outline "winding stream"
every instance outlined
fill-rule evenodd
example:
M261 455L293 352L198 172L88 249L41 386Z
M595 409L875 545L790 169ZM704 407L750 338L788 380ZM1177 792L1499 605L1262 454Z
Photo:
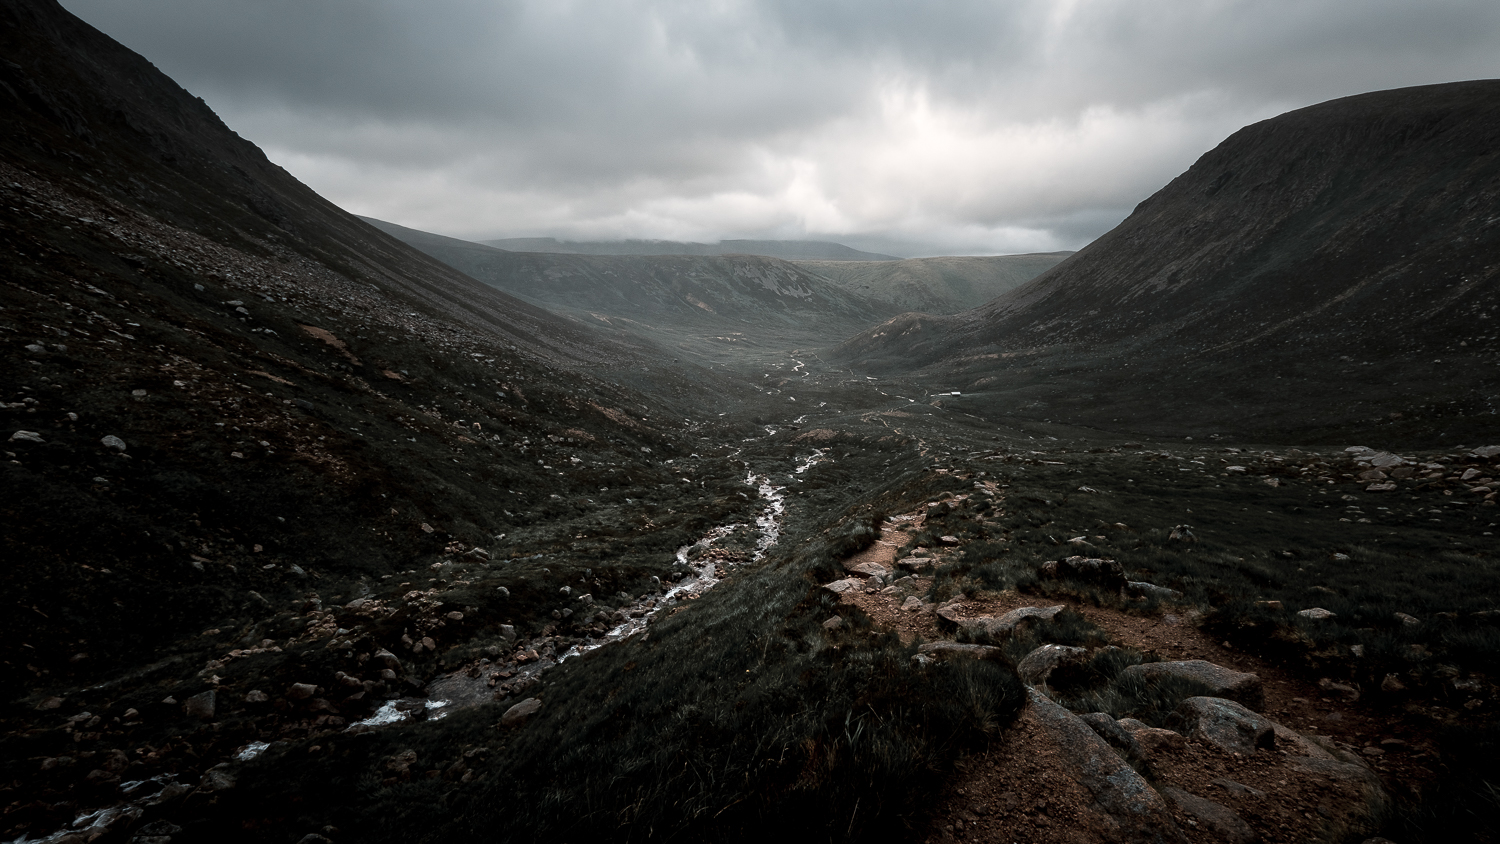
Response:
M555 659L543 657L518 667L507 681L522 684L561 662L615 642L622 641L645 631L656 615L687 600L695 600L721 582L720 561L706 553L719 541L745 527L741 522L714 527L694 544L678 548L675 559L689 573L661 594L646 595L618 609L626 618L600 637L575 645ZM480 671L473 677L467 669L434 679L426 688L427 697L386 701L373 716L351 725L349 730L367 730L405 721L420 713L433 720L440 719L456 709L479 705L495 699L486 671ZM770 475L758 475L750 470L744 482L755 489L766 504L754 521L758 535L751 563L759 563L778 542L785 513L785 487L774 484ZM792 473L794 480L827 457L827 449L818 449L798 461Z

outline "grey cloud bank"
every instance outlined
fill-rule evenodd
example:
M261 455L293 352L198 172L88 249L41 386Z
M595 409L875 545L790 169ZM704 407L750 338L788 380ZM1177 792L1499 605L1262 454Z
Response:
M1500 75L1500 4L1489 2L1178 2L1067 0L1048 2L655 2L307 0L66 0L65 7L152 60L298 177L350 211L459 237L540 236L580 239L824 238L897 254L1021 252L1079 247L1112 226L1135 205L1235 129L1292 108L1368 90Z

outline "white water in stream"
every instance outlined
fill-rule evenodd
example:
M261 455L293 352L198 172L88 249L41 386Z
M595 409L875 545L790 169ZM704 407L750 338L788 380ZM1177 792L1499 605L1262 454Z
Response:
M545 657L519 667L509 679L513 683L534 677L562 661L642 633L658 613L676 607L683 601L697 599L721 581L720 562L707 554L713 545L743 527L739 522L712 528L694 544L679 548L676 553L677 563L689 573L661 594L644 596L620 608L626 619L601 636L574 646L554 660ZM492 691L483 672L471 678L466 670L436 678L426 689L427 698L388 701L371 717L352 725L350 729L378 728L407 720L417 712L425 712L429 718L441 718L453 709L477 705L492 700ZM758 475L751 471L744 482L755 488L766 505L754 521L758 534L751 563L759 563L779 540L785 509L785 487L776 485L769 475ZM790 476L795 480L826 457L826 450L819 449L799 461Z

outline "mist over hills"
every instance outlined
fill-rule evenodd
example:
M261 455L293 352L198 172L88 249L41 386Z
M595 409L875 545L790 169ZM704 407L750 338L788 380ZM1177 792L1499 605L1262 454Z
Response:
M597 241L562 241L548 237L535 238L505 238L480 241L482 244L509 251L589 255L625 255L648 256L675 255L713 256L730 255L755 255L791 260L853 261L895 261L899 257L858 250L835 242L804 240L772 240L730 239L714 244L653 240Z
M976 395L976 405L1086 424L1166 432L1306 436L1326 427L1362 425L1391 436L1462 441L1494 426L1499 346L1495 308L1500 304L1500 226L1495 215L1500 182L1500 81L1476 81L1370 93L1301 109L1238 131L1134 211L1121 225L1041 277L974 310L948 317L901 316L842 344L835 356L874 373L917 372Z

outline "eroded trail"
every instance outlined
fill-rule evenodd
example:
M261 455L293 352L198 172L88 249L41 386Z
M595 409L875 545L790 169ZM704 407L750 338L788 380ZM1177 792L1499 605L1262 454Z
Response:
M1133 825L1169 827L1159 840L1201 841L1240 840L1299 841L1368 825L1378 781L1390 792L1407 795L1432 779L1433 738L1363 704L1354 690L1315 683L1213 639L1196 625L1196 612L1169 604L1148 613L1006 591L958 595L939 604L926 599L934 569L964 551L959 544L903 551L924 522L924 509L887 518L874 545L844 562L851 577L835 588L842 603L859 608L880 628L898 632L905 641L926 643L922 659L987 657L1019 661L1020 674L1034 683L1033 702L991 748L960 760L923 836L930 841L962 840L1097 841L1129 837ZM1207 734L1178 724L1179 733L1146 725L1099 715L1111 730L1089 724L1046 699L1069 700L1046 687L1046 673L1029 673L1024 660L1000 647L943 649L970 622L999 619L1026 607L1071 609L1108 636L1110 647L1130 648L1164 664L1197 660L1257 678L1253 717L1276 725L1274 742L1230 750ZM1133 803L1111 789L1134 778L1145 796ZM1131 752L1111 748L1101 737L1111 731L1130 734ZM1004 504L998 489L975 491ZM1102 748L1112 756L1085 765ZM1005 638L980 639L1003 646Z

